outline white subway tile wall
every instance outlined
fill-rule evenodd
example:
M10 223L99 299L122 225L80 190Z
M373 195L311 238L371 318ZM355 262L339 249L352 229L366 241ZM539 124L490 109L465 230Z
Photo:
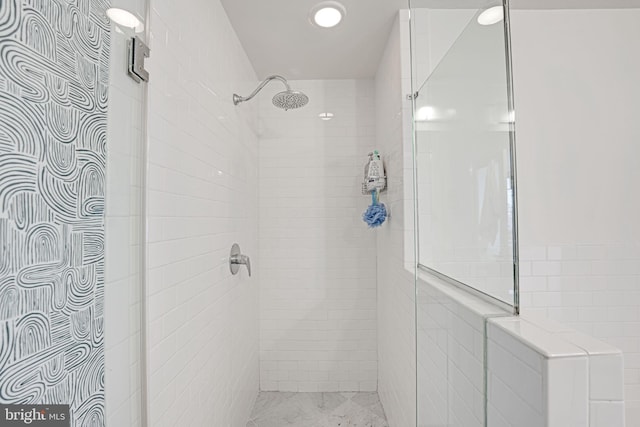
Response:
M171 0L151 0L151 57L147 64L151 75L149 86L148 255L149 424L155 427L183 425L245 426L259 388L258 274L249 278L244 267L235 277L230 274L228 259L231 246L235 241L258 264L258 162L257 103L233 106L232 93L247 93L257 85L257 78L219 0L194 0L187 6Z
M487 365L487 414L489 425L499 427L515 426L524 427L535 427L546 426L544 399L544 386L543 379L545 358L534 349L528 346L525 342L521 342L496 325L493 321L489 321L487 329L488 338L487 345L488 356Z
M377 237L378 355L378 390L390 427L415 427L416 389L415 350L415 295L413 272L406 267L413 262L413 199L412 168L411 103L405 99L405 95L411 92L410 80L409 43L409 18L407 10L401 11L390 33L386 48L377 71L375 82L376 98L376 121L377 147L383 153L388 181L388 191L381 197L391 214L384 226L375 231Z
M141 316L140 305L142 292L141 259L141 233L144 221L141 215L142 197L142 178L145 170L143 154L144 141L143 134L143 88L128 77L125 64L128 39L126 35L113 29L111 33L111 50L109 70L109 98L107 140L107 171L105 241L105 398L106 420L108 425L138 427L141 421L141 379L144 374L141 370ZM125 7L140 16L145 16L145 0L113 0L112 7Z
M494 315L508 314L465 294L457 289L452 289L425 274L417 281L417 335L418 367L417 371L418 383L418 426L431 426L442 425L462 427L484 427L485 413L484 405L485 385L484 367L485 363L485 342L484 338L485 318Z
M623 350L627 425L640 427L640 220L640 203L637 194L640 122L634 118L640 113L637 77L640 73L640 57L627 54L640 50L640 8L620 10L513 10L512 18L515 100L517 110L516 129L519 161L518 174L521 278L520 297L523 314L534 313L559 321ZM539 32L539 22L545 22L545 34Z
M272 106L271 97L284 89L279 82L271 83L259 96L260 111L259 176L260 217L258 273L260 277L260 388L265 391L315 392L320 391L373 391L377 390L376 260L375 231L369 230L360 217L372 199L361 194L361 185L368 153L375 149L374 88L372 80L304 80L289 82L292 88L306 93L311 101L304 108L285 111ZM318 114L327 112L335 114L331 120L323 121Z
M521 272L520 299L523 313L551 318L621 349L624 353L624 381L628 423L640 421L640 290L640 247L631 247L599 245L554 245L523 248L521 252ZM549 272L549 265L553 265L554 271ZM596 258L598 252L602 255Z
M620 350L562 325L542 318L525 316L489 319L487 327L487 386L488 426L547 427L624 427L624 403L622 399L622 360Z

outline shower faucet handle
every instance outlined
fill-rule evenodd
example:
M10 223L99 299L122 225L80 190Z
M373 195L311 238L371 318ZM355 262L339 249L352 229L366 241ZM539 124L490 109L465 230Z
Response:
M230 270L233 275L237 274L241 265L246 265L248 272L250 278L251 276L251 266L250 257L242 254L239 245L235 242L231 248L229 260Z
M251 277L251 266L250 257L246 255L238 255L237 265L245 265L247 268L249 277Z

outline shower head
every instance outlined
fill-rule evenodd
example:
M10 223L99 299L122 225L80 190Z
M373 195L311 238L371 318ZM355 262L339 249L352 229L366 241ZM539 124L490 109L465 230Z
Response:
M266 78L249 96L245 97L235 94L233 94L233 101L234 105L238 105L239 103L251 100L264 86L272 80L280 80L285 85L286 90L278 93L274 96L272 101L274 106L286 110L303 107L308 103L309 99L304 93L297 91L292 91L286 79L278 75L274 75Z
M308 96L301 92L297 91L288 90L286 91L280 92L275 95L272 100L274 106L286 110L298 108L305 106L309 100Z

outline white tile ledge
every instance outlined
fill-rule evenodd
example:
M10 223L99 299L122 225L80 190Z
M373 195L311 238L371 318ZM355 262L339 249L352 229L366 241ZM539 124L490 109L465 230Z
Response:
M548 358L586 356L622 356L621 350L586 334L574 330L562 324L552 320L531 315L525 315L518 317L513 317L489 319L489 322L524 344L533 347L543 356Z
M487 321L525 345L533 348L544 357L549 358L613 355L622 355L621 350L590 336L577 331L561 323L531 314L525 314L521 316L510 316L508 312L483 300L424 271L418 271L417 280L448 297L473 313L487 319Z
M468 310L477 315L485 318L501 316L508 316L512 314L497 306L482 300L469 292L467 292L460 288L450 284L432 275L425 271L418 270L417 275L417 280L426 284L447 296Z
M569 341L558 333L552 333L541 327L537 324L523 317L507 317L505 318L492 318L488 320L489 324L494 326L505 333L509 335L524 345L533 349L545 358L587 357L588 353L578 346Z
M565 340L582 349L591 356L602 355L622 355L622 351L615 347L591 336L575 330L561 323L532 314L528 314L520 317L552 334Z
M561 323L545 318L540 318L536 315L524 316L527 321L531 322L553 334L571 343L584 350L590 356L622 356L623 351L611 345L584 333L575 330Z

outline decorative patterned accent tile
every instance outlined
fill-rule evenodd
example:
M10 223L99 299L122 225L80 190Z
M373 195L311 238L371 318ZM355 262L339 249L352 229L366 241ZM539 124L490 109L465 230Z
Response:
M43 1L9 0L0 4L0 404L70 404L72 425L104 426L104 212L107 130L108 75L110 43L110 25L105 15L109 0L49 0Z

